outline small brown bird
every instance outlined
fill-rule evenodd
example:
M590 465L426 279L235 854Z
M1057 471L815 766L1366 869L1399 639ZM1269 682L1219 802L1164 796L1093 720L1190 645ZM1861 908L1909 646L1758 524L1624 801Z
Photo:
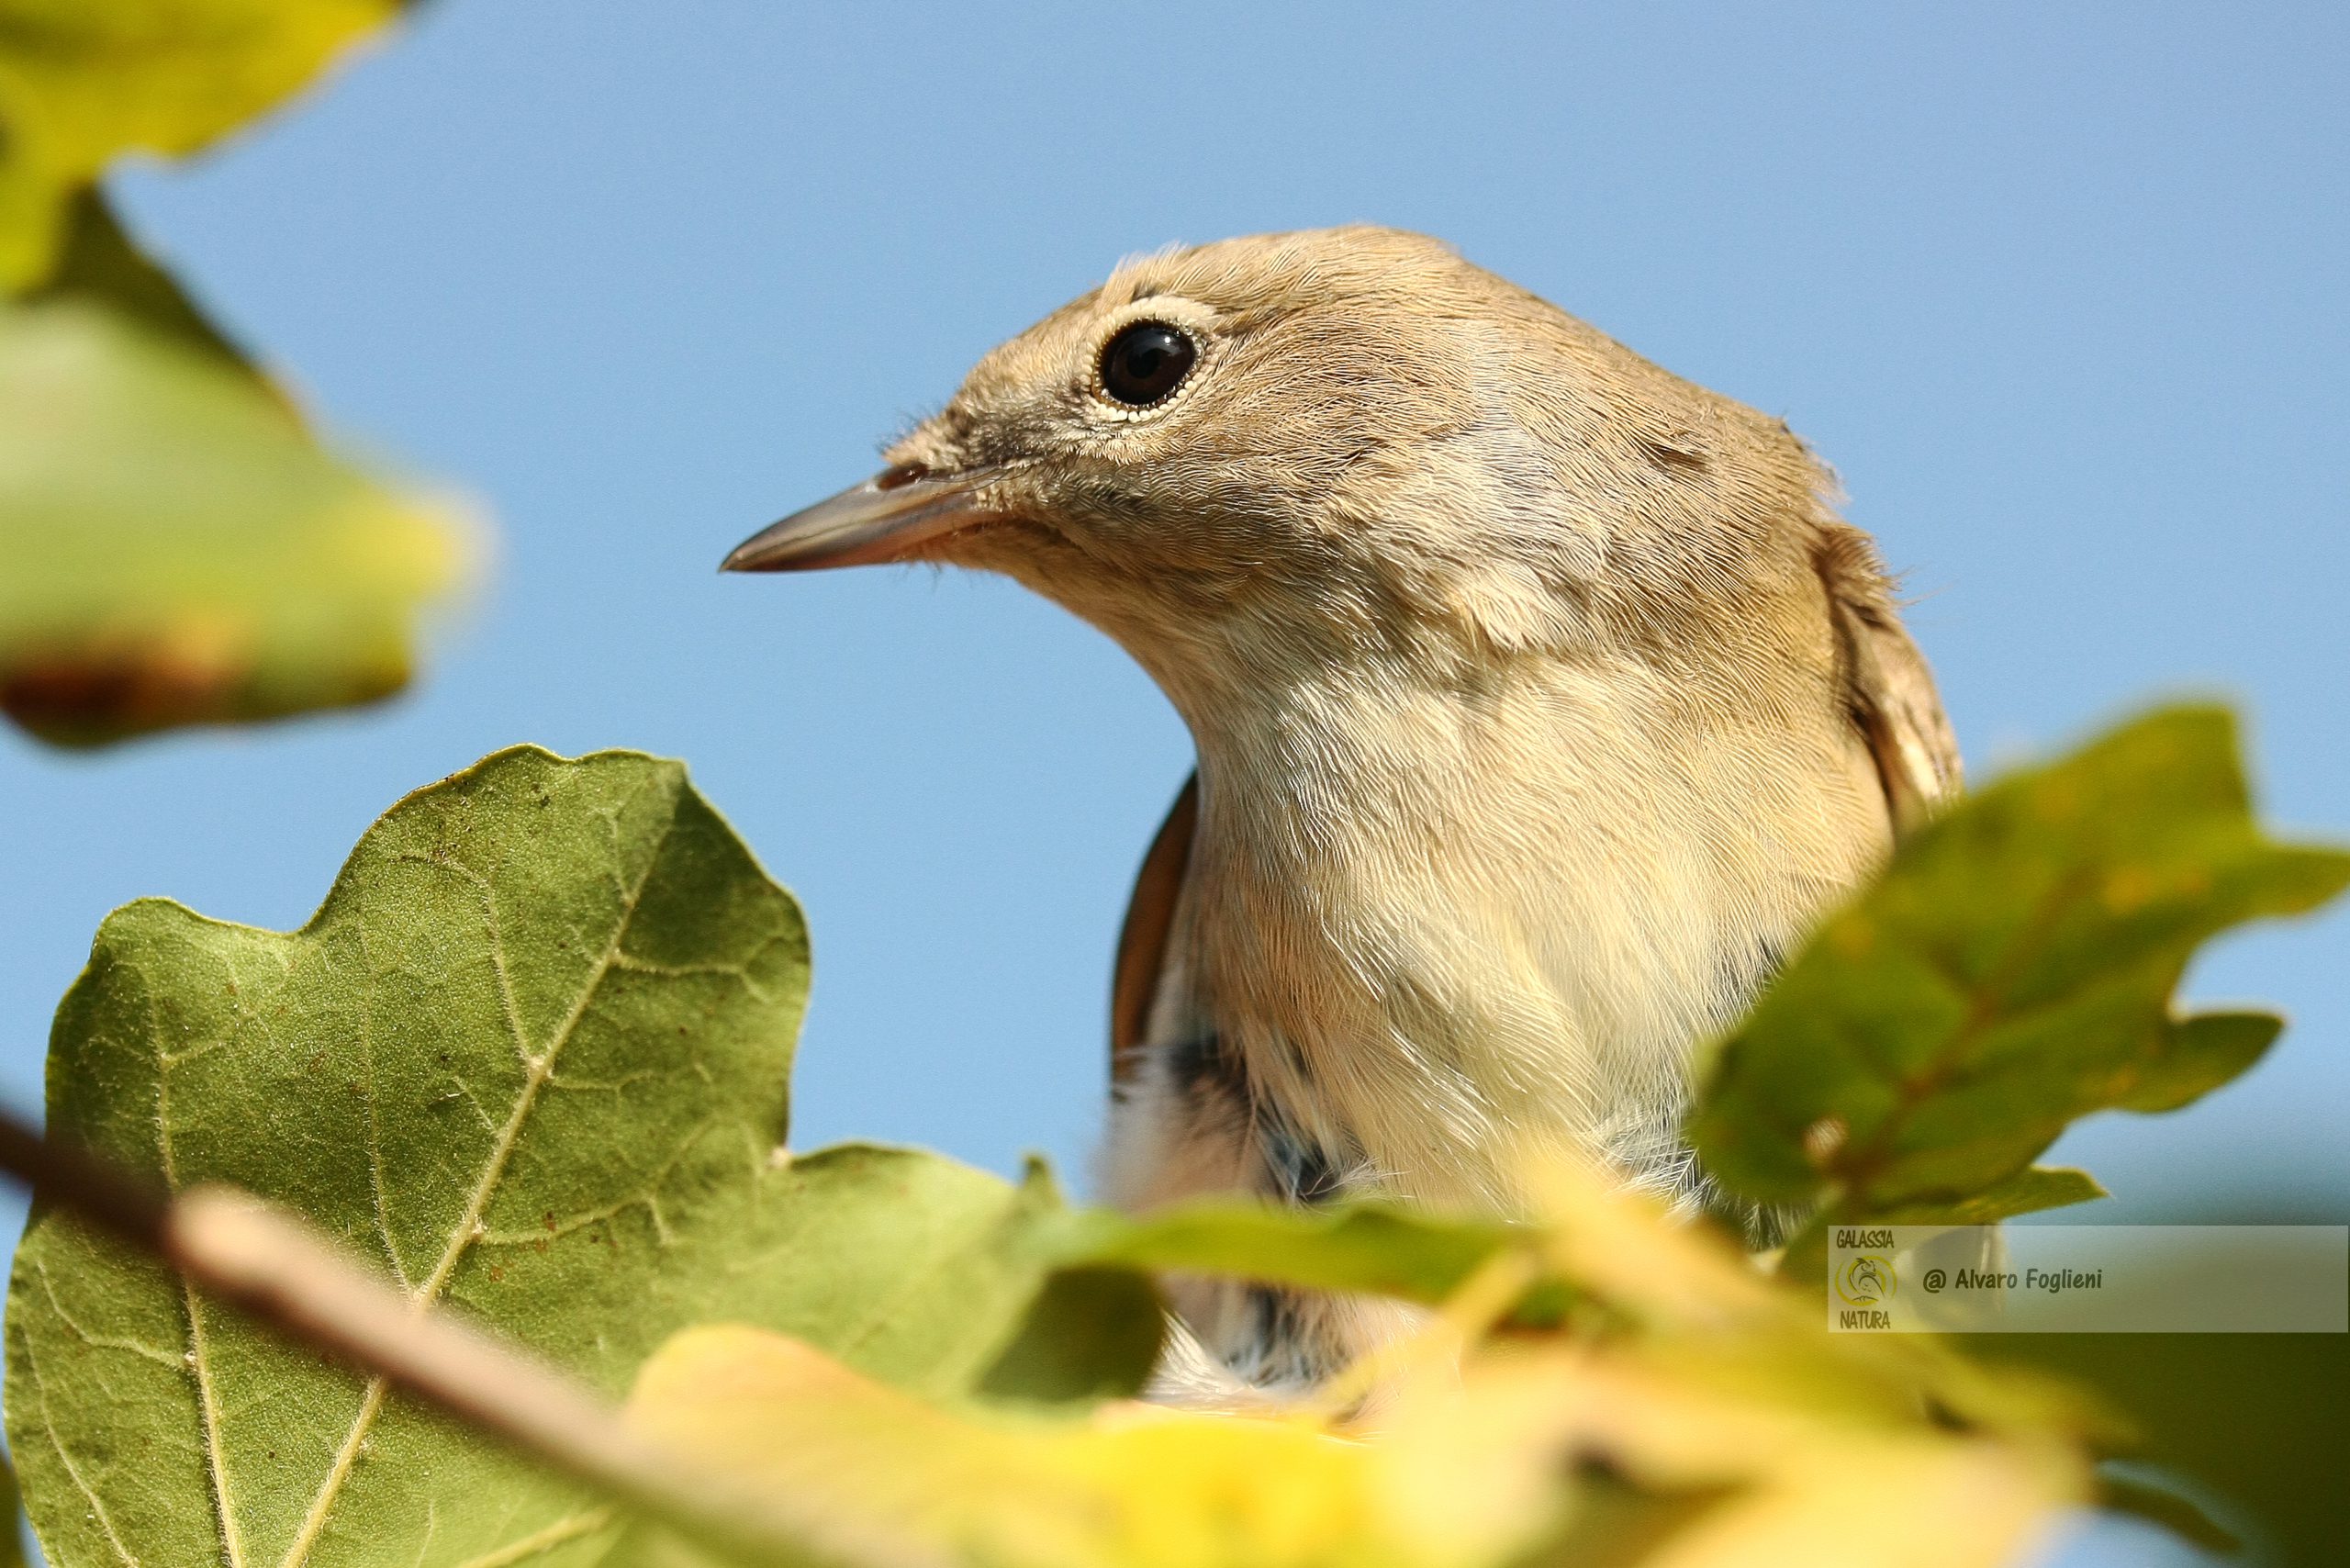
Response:
M945 409L889 449L879 476L755 535L725 562L747 572L920 560L1008 574L1114 637L1160 684L1193 734L1199 765L1147 857L1116 954L1106 1194L1133 1208L1235 1192L1306 1204L1360 1193L1507 1211L1528 1143L1575 1149L1694 1209L1705 1185L1679 1133L1693 1047L1734 1021L1806 928L1958 780L1956 751L1924 661L1904 631L1873 544L1832 510L1830 476L1783 423L1682 380L1426 237L1352 228L1231 241L1140 259L984 358ZM1386 1329L1360 1305L1261 1289L1193 1282L1175 1294L1198 1344L1260 1386L1311 1384Z

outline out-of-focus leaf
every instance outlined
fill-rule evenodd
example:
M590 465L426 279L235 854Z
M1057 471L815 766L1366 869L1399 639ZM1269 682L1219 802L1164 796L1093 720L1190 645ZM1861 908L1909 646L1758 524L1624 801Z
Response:
M653 1348L687 1323L730 1318L798 1332L868 1373L948 1396L990 1379L1047 1282L1036 1231L1062 1212L1041 1177L1021 1187L916 1151L855 1148L783 1158L787 1076L805 992L807 949L800 913L672 763L621 752L568 761L522 747L407 799L365 834L314 919L292 935L223 924L155 900L111 915L57 1017L50 1063L50 1127L177 1187L229 1182L307 1214L423 1301L448 1304L615 1394ZM58 1568L124 1562L456 1564L481 1559L588 1563L609 1545L608 1511L579 1490L195 1296L162 1267L39 1204L17 1258L7 1312L7 1427L37 1529ZM1116 1383L1073 1347L1039 1374L1102 1388Z
M1080 1423L946 1412L864 1381L798 1342L742 1327L688 1329L648 1362L630 1404L633 1421L695 1465L765 1506L784 1497L835 1560L868 1563L967 1563L996 1568L1146 1568L1244 1562L1255 1568L1503 1568L1503 1564L1639 1562L1692 1568L1793 1562L1834 1568L2007 1565L2081 1489L2077 1468L2059 1447L1950 1435L1916 1417L1876 1421L1786 1398L1732 1368L1589 1350L1555 1340L1479 1352L1460 1371L1420 1379L1398 1394L1373 1428L1325 1428L1304 1417L1211 1417L1109 1406ZM1930 1529L1854 1529L1855 1521L1932 1520ZM640 1540L629 1562L677 1561Z
M1131 1396L1146 1383L1157 1361L1165 1334L1165 1315L1156 1291L1145 1276L1126 1269L1072 1267L1051 1272L1028 1302L1013 1339L1002 1346L973 1385L973 1392L988 1397L1039 1404ZM971 1325L968 1296L957 1296L964 1306L957 1320Z
M647 1363L630 1404L633 1421L718 1477L738 1479L747 1497L774 1491L804 1504L818 1540L854 1543L849 1561L1120 1567L1341 1561L1373 1568L1401 1560L1375 1536L1361 1450L1304 1423L1129 1410L1075 1425L1009 1416L962 1417L865 1380L798 1341L740 1327L689 1328Z
M1770 1375L1776 1369L1730 1357L1587 1353L1545 1347L1518 1362L1506 1356L1470 1362L1459 1394L1398 1412L1396 1438L1412 1468L1389 1483L1401 1497L1509 1515L1509 1498L1547 1484L1560 1497L1547 1550L1512 1552L1499 1561L1573 1568L1618 1561L1655 1568L1740 1568L1799 1563L1813 1568L1999 1568L2023 1561L2085 1487L2077 1463L2060 1444L2012 1434L2000 1438L1938 1432L1920 1420L1856 1417L1837 1407L1831 1388L1807 1389ZM1474 1529L1465 1516L1449 1529Z
M2213 1012L2177 1019L2165 1050L2150 1060L2118 1103L2120 1109L2152 1114L2179 1109L2244 1072L2257 1062L2282 1032L2283 1020L2272 1014Z
M2275 1021L2250 1014L2174 1015L2171 998L2186 963L2204 939L2244 920L2313 910L2350 883L2350 855L2270 842L2253 822L2229 715L2218 710L2179 707L2131 722L2060 762L2011 776L1964 801L1907 843L1878 883L1827 922L1718 1053L1690 1128L1706 1166L1730 1189L1762 1203L1821 1204L1816 1224L1955 1204L2014 1180L2072 1119L2104 1108L2168 1109L2249 1066L2275 1034Z
M1538 1218L1520 1232L1572 1288L1617 1309L1615 1330L1597 1337L1520 1330L1463 1348L1454 1305L1385 1361L1393 1376L1362 1414L1214 1417L1102 1406L1082 1420L1023 1418L1001 1410L949 1411L867 1383L805 1345L744 1327L689 1329L646 1363L630 1404L638 1427L770 1518L779 1505L824 1557L849 1563L985 1564L987 1568L1133 1568L1213 1563L1438 1568L1580 1568L1636 1562L1652 1568L1741 1568L1790 1561L1829 1568L2004 1568L2088 1490L2069 1408L1963 1369L1933 1347L1828 1335L1815 1304L1754 1271L1735 1249L1580 1170L1535 1172ZM639 1536L620 1561L633 1568L694 1561L676 1545Z
M1766 1387L1800 1405L1828 1405L1861 1420L1899 1423L1930 1409L1951 1429L2105 1448L2125 1441L2129 1431L2108 1406L2060 1381L2018 1372L1986 1373L1927 1337L1828 1334L1821 1303L1758 1270L1740 1247L1711 1229L1667 1221L1651 1199L1613 1190L1603 1177L1570 1166L1532 1170L1527 1183L1540 1207L1539 1250L1543 1270L1606 1314L1611 1341L1630 1336L1692 1370L1707 1368L1734 1377L1749 1393Z
M1872 1217L1887 1224L1930 1225L1989 1225L2014 1216L2101 1199L2110 1194L2087 1173L2074 1168L2032 1166L1962 1199L1896 1209Z
M1053 1251L1063 1263L1113 1263L1148 1269L1207 1272L1318 1289L1374 1294L1432 1304L1447 1299L1486 1260L1509 1247L1528 1245L1532 1236L1526 1228L1489 1220L1452 1217L1374 1204L1306 1208L1204 1200L1132 1219L1098 1210L1073 1216Z
M136 243L121 224L103 192L94 185L76 194L70 205L61 251L52 272L21 297L28 303L77 300L109 307L168 341L261 378L249 354L187 295L179 283Z
M2001 1334L1965 1338L1964 1350L2002 1376L2025 1368L2090 1389L2128 1420L2133 1439L2115 1450L2165 1473L2191 1478L2199 1495L2212 1497L2225 1529L2255 1538L2256 1562L2300 1565L2336 1562L2350 1531L2350 1497L2343 1484L2343 1455L2350 1450L2350 1336L2336 1334ZM2131 1272L2115 1310L2126 1310L2133 1294L2159 1297L2209 1283L2211 1259L2181 1257ZM2339 1211L2261 1204L2247 1210L2243 1193L2214 1208L2165 1216L2179 1221L2338 1222Z
M131 151L173 156L196 151L297 92L349 45L397 12L396 0L0 0L0 292L24 288L49 273L65 224L65 204L114 157Z
M46 740L85 745L178 724L263 718L380 699L407 682L420 607L457 585L468 572L470 532L445 503L384 487L317 449L252 376L81 304L0 309L0 709Z
M979 1394L1041 1402L1131 1395L1144 1383L1157 1356L1163 1316L1154 1291L1133 1272L1057 1271L1044 1243L1069 1217L1058 1192L1039 1167L1019 1186L926 1151L847 1144L796 1159L743 1193L741 1214L711 1219L711 1268L687 1276L693 1294L671 1316L676 1323L724 1319L753 1323L816 1343L859 1372L934 1398Z
M2211 1517L2199 1504L2181 1492L2124 1474L2107 1473L2099 1475L2097 1495L2098 1504L2109 1511L2126 1514L2157 1524L2186 1540L2210 1552L2232 1556L2241 1551L2244 1543L2237 1535Z

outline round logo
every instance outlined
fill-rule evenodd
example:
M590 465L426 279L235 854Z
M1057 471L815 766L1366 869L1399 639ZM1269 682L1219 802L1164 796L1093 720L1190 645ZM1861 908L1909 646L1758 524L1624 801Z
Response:
M1850 1306L1872 1305L1891 1299L1898 1284L1890 1257L1874 1254L1862 1254L1848 1259L1841 1268L1834 1282L1837 1294Z

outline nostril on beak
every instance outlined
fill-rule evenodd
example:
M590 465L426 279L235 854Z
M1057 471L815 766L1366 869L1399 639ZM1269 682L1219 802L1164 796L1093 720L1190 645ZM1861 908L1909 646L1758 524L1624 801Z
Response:
M737 547L723 562L722 570L764 572L801 570L900 559L924 543L992 517L979 497L997 470L986 467L944 477L920 464L898 464L852 487L777 522Z

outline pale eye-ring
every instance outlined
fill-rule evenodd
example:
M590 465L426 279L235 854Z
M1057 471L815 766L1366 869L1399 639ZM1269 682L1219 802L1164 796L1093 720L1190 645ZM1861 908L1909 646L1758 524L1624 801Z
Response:
M1124 329L1102 350L1099 370L1102 387L1112 398L1129 407L1146 408L1164 400L1177 389L1196 362L1199 351L1191 337L1179 329L1159 321L1142 321Z

